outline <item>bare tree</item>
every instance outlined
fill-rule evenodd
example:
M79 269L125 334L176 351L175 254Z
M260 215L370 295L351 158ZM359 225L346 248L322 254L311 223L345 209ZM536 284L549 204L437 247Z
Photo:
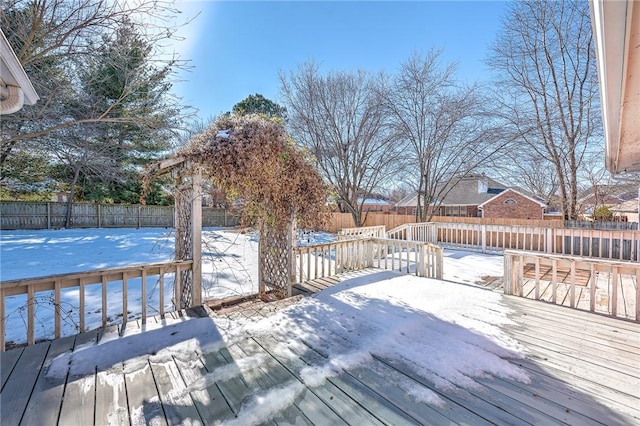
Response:
M597 95L598 85L588 2L576 0L544 1L519 1L510 3L509 10L502 23L502 29L491 49L489 63L498 73L497 97L506 124L516 133L522 135L528 149L532 149L537 158L545 158L553 164L558 183L562 211L566 219L576 219L579 212L577 207L578 175L588 149L601 149L601 126Z
M401 65L400 72L385 83L382 95L387 113L391 116L393 130L406 144L418 194L417 218L424 221L432 218L436 206L459 181L481 167L487 159L497 154L508 143L491 122L491 115L486 107L486 103L477 86L457 87L454 75L456 67L453 63L442 67L439 51L431 50L425 55L415 53Z
M132 22L148 46L153 46L154 52L148 54L154 58L154 64L170 73L172 69L184 66L184 62L174 57L161 59L160 50L172 36L174 29L168 22L177 13L168 2L149 0L134 2L117 2L105 0L6 0L0 10L0 24L21 63L29 75L41 99L35 106L26 106L18 113L3 117L1 140L0 164L4 163L11 154L24 141L42 139L53 133L72 127L102 123L126 124L143 128L155 128L158 122L157 114L144 111L144 105L140 104L138 109L127 115L113 113L124 103L128 102L131 111L130 94L144 88L148 81L127 81L127 90L98 108L94 104L89 108L78 103L83 70L99 53L99 48L103 43L103 36L115 33L124 21ZM92 111L87 115L78 114L79 107L83 112ZM174 108L183 113L185 108Z
M362 214L364 198L381 188L382 184L392 177L399 155L399 146L395 142L396 137L390 130L383 106L381 92L375 88L376 81L364 71L328 73L322 76L316 63L304 63L288 74L280 73L281 92L288 114L288 123L291 133L297 141L309 148L316 159L323 176L334 189L341 211L351 213L357 226L361 226L364 221Z
M524 189L542 199L549 204L555 203L558 191L558 178L552 163L531 150L525 149L511 149L505 151L503 155L499 156L496 162L492 163L492 167L498 178Z

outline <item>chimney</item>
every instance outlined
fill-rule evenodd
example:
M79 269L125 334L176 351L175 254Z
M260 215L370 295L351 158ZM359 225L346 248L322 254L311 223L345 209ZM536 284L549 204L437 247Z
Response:
M478 193L480 194L487 193L489 188L488 187L488 179L484 174L478 178Z

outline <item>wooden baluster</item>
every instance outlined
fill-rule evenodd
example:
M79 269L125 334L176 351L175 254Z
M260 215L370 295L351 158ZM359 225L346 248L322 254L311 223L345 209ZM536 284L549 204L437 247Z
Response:
M61 314L62 316L61 307L61 280L57 278L54 282L54 334L56 339L61 338Z
M146 324L147 320L147 271L143 268L141 272L141 320L142 324Z

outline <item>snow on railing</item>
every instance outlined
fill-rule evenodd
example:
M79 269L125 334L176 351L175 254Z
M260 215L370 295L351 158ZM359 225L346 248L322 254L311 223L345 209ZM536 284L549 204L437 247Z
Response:
M61 338L63 334L63 324L68 332L64 334L73 334L117 323L125 324L130 318L140 318L141 323L146 323L149 309L153 309L153 315L164 315L165 311L174 310L171 306L171 294L180 294L180 281L174 278L192 271L193 260L156 263L114 268L0 282L0 352L5 350L7 326L10 320L17 319L19 323L11 324L10 332L15 335L17 326L26 323L26 343L30 345L41 339ZM135 298L139 312L131 313ZM165 291L174 287L165 303ZM25 340L11 338L12 343L23 343ZM41 335L36 336L36 324L40 325ZM150 289L149 282L151 277L155 277L155 282Z
M504 254L504 290L505 294L540 300L573 308L633 320L640 322L640 289L637 285L640 279L640 264L636 262L620 261L573 256L506 250Z
M325 244L296 248L294 254L294 268L291 279L293 285L320 278L328 277L342 273L369 268L377 268L401 271L423 277L442 279L443 254L441 247L428 243L376 238L358 238Z

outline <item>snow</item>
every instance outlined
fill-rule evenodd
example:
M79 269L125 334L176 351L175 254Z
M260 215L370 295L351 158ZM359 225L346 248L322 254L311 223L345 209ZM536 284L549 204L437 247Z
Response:
M100 369L104 380L116 379L116 369L123 365L131 375L148 367L148 361L158 363L176 359L194 363L199 354L211 352L253 336L257 338L274 338L279 344L273 349L279 357L294 359L310 345L327 356L322 361L306 366L299 374L305 386L319 386L328 378L338 376L345 369L373 369L418 402L436 405L444 404L437 394L390 370L381 368L374 358L409 367L416 374L432 382L441 390L476 387L475 378L492 376L529 383L528 374L507 359L523 357L524 348L500 329L502 325L511 324L510 309L503 303L501 294L470 285L488 275L502 276L502 256L446 250L444 262L445 281L441 281L381 270L370 274L354 274L339 284L263 319L241 319L184 318L147 325L141 330L129 330L122 335L108 334L98 343L87 344L55 359L46 373L50 377L64 377L67 373L82 374ZM150 250L147 259L160 260L169 258L171 239L163 230L73 230L2 233L2 278L15 277L24 272L18 263L28 261L35 271L50 273L60 265L48 265L57 259L68 262L64 268L86 269L88 265L116 266L135 258L145 262L142 250ZM209 253L208 279L229 291L245 291L256 282L250 265L257 265L257 246L255 236L220 230L206 230L202 251ZM274 418L304 391L305 387L297 380L254 394L243 403L236 419L228 424L254 424ZM257 367L265 364L265 354L235 355L232 363L213 370L172 397L180 399L187 392L204 389L213 382L238 377L251 381ZM308 234L305 243L330 240L330 236ZM222 264L231 269L214 277L213 271ZM73 253L73 260L68 259L59 252ZM104 253L103 259L94 259L96 252ZM120 258L116 254L120 249L126 254ZM243 281L234 288L233 281Z
M91 372L96 364L101 371L125 363L125 371L131 372L145 368L147 355L152 363L169 361L174 357L184 361L195 360L197 354L210 352L253 336L257 338L272 336L282 343L272 350L280 357L294 359L310 345L326 355L326 360L307 366L299 373L305 386L320 386L328 378L337 376L345 369L373 369L416 401L436 405L443 405L444 401L433 392L406 378L399 377L391 370L382 371L373 361L374 357L405 365L443 390L469 389L477 385L473 378L492 376L528 383L530 379L523 370L507 360L523 357L523 348L499 328L504 324L510 324L508 307L502 303L500 294L472 286L416 277L391 271L382 271L372 274L356 276L261 320L226 320L207 318L184 319L174 324L138 332L144 340L132 334L103 340L99 343L83 347L55 359L46 375L61 378L69 370L72 375ZM243 403L237 418L228 424L256 424L274 417L289 405L305 388L300 382L293 381L255 394ZM232 363L218 368L192 383L178 395L170 397L179 398L190 392L204 389L213 383L237 377L251 383L259 366L264 366L267 356L263 353L236 355Z
M5 281L18 279L173 260L174 235L172 230L161 228L132 229L128 228L3 231L0 235L0 280ZM258 292L258 241L255 233L244 233L222 228L205 228L202 235L202 269L204 298L217 299L254 293ZM6 302L7 322L6 340L19 343L26 341L26 295L8 297ZM53 292L38 292L36 299L36 338L52 336L54 328L52 302ZM63 322L62 335L76 334L79 321L77 309L79 302L79 289L71 288L62 291L61 307L67 314ZM101 285L89 285L85 287L86 311L86 326L91 329L102 325ZM122 309L122 282L109 282L108 287L108 323L113 324L120 321ZM130 279L128 283L128 296L129 320L139 317L141 310L141 279ZM318 244L335 240L334 235L322 232L300 231L298 245ZM148 311L159 310L159 295L158 282L150 282L147 301ZM172 276L166 276L165 281L165 311L172 310L171 300L173 295Z

